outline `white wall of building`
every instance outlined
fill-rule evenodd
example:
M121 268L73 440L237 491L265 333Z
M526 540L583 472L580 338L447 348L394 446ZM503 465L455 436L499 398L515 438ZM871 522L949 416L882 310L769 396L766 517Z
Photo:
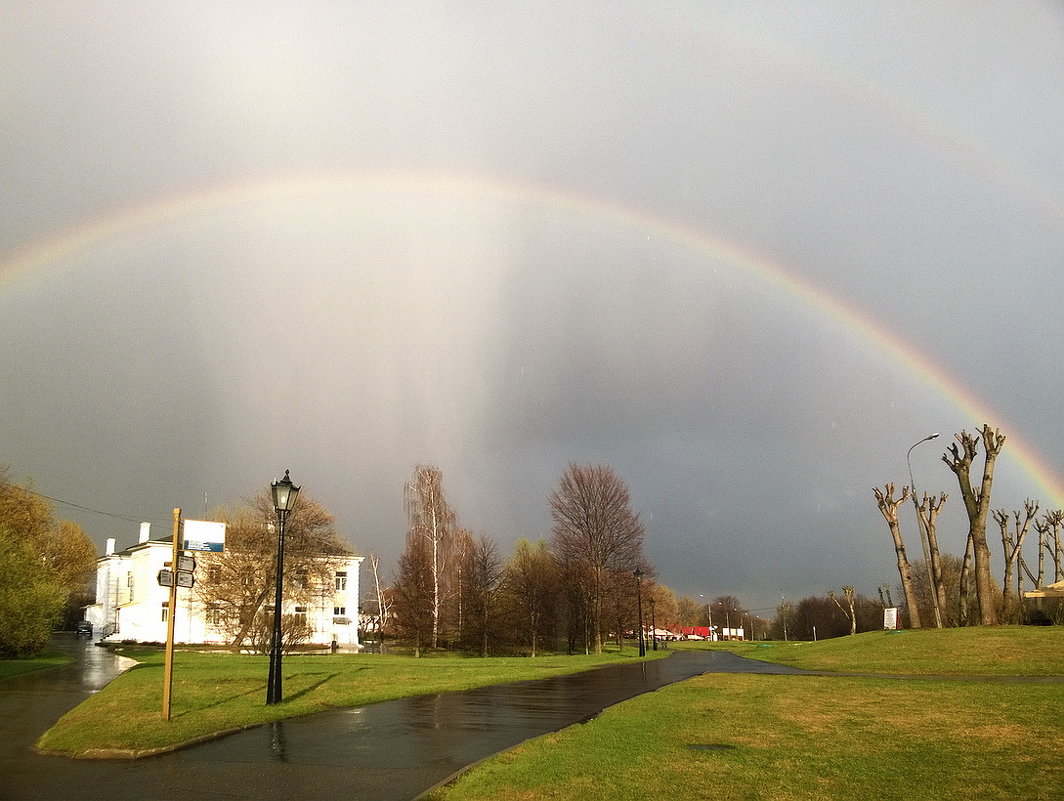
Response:
M140 542L120 552L113 552L113 541L108 541L108 551L97 562L97 603L86 608L86 619L93 623L95 636L110 641L165 642L167 638L167 620L170 589L158 584L158 574L172 558L172 542L151 539L142 526ZM359 568L363 557L351 557L338 567L331 592L311 603L305 604L307 620L313 625L315 632L312 642L327 645L335 640L343 649L359 648L358 629ZM175 619L175 642L191 644L225 644L229 642L228 634L207 623L207 609L195 600L193 589L178 587L177 592L177 611ZM207 580L207 570L197 568L196 582ZM296 612L295 604L285 604L283 614Z

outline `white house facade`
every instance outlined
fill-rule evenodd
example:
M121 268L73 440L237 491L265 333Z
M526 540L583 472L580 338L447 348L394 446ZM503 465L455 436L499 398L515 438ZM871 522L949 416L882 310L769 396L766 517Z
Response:
M97 561L96 603L85 608L85 617L93 626L95 636L106 641L165 642L167 638L170 588L159 584L158 573L168 567L172 557L172 538L151 539L149 523L142 523L138 542L122 551L115 551L115 539L108 539L105 553ZM319 594L313 602L285 603L282 613L303 616L314 631L309 643L328 645L335 643L342 650L358 649L359 593L359 567L364 557L350 556L337 563L331 588ZM179 587L177 593L174 642L188 644L227 644L232 640L227 631L213 622L210 610L197 600L193 590ZM196 581L209 580L201 568L196 571Z

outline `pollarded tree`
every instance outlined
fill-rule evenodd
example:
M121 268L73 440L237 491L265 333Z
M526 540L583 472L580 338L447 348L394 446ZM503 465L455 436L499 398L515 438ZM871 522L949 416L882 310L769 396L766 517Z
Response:
M943 492L937 498L924 492L922 503L917 504L917 511L927 536L930 562L930 573L932 585L929 595L930 603L937 604L940 616L945 617L948 600L943 577L942 558L937 539L937 519L942 507L948 498L947 494Z
M582 595L586 603L586 626L596 654L602 653L604 627L604 604L618 576L628 576L637 568L646 570L643 548L644 528L637 514L632 511L627 486L609 467L598 465L582 466L571 463L562 477L558 489L549 497L552 520L552 550L558 560L581 584Z
M882 491L877 487L873 490L879 509L887 522L895 544L898 570L910 621L910 628L917 629L922 627L917 597L914 588L911 566L907 557L898 519L898 508L909 498L909 487L903 487L901 496L898 500L893 499L894 483L888 483Z
M995 462L1006 440L1004 435L985 424L980 433L986 456L979 488L973 488L970 475L971 467L978 450L980 438L964 430L956 435L957 443L952 444L942 459L957 477L969 522L968 540L972 549L976 595L982 625L996 625L998 621L996 598L991 572L990 555L986 531Z
M1024 540L1038 512L1039 504L1028 498L1025 502L1025 516L1021 517L1021 511L1014 511L1015 527L1014 535L1009 526L1010 516L1005 509L993 510L992 515L1000 530L1005 564L1002 588L1004 614L1008 617L1018 620L1020 615L1019 602L1019 595L1021 588L1019 583L1022 579L1022 569L1019 564ZM1014 574L1018 581L1014 590L1013 583Z
M855 635L857 632L857 618L855 606L855 589L853 585L843 586L844 596L847 602L847 608L843 607L834 591L829 591L828 596L848 618L850 621L850 635Z
M265 489L241 507L216 512L215 518L227 524L225 550L221 553L203 553L197 555L200 578L193 589L194 598L207 610L209 619L230 637L230 646L240 649L262 625L262 614L274 598L277 548L276 516L270 491ZM294 508L286 520L283 586L286 602L309 603L331 596L334 592L337 567L351 552L335 532L333 515L304 491L298 495ZM282 638L284 642L299 638L286 630L294 625L286 614L282 619Z

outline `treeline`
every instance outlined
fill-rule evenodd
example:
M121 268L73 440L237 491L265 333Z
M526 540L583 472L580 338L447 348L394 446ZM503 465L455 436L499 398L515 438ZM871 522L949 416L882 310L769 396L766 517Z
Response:
M407 534L392 586L383 587L376 558L370 558L375 586L377 623L386 636L403 638L418 656L426 649L455 648L485 655L520 652L534 655L542 651L601 652L606 639L636 636L640 606L645 625L676 626L678 604L670 589L658 584L644 552L645 527L631 507L627 485L607 466L570 464L549 500L553 528L549 540L519 540L512 554L505 558L494 539L463 529L444 492L442 471L431 464L418 466L406 488Z
M9 468L0 465L0 564L4 572L0 585L0 658L27 657L39 652L56 627L71 627L81 617L81 607L93 599L88 584L94 573L97 551L91 540L79 526L69 521L56 519L50 502L31 488L10 480Z

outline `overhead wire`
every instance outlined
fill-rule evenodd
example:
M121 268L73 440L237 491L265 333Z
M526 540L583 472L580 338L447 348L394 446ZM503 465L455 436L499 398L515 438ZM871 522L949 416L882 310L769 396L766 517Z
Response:
M134 518L130 516L104 511L44 494L17 484L9 483L11 482L0 481L0 486L10 487L48 500L54 503L88 512L105 516L129 522L138 523L145 521L145 517ZM159 525L159 521L148 521L154 523Z

